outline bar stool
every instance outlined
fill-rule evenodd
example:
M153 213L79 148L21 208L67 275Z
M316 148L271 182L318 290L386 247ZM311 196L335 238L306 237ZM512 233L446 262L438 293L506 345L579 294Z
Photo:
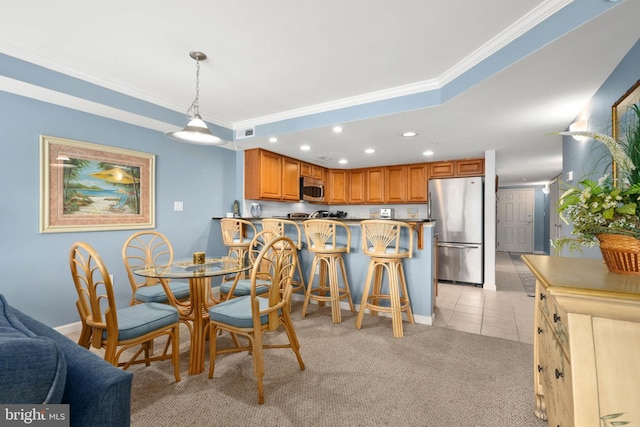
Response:
M278 236L286 236L286 230L287 226L294 229L297 234L297 240L292 239L296 245L298 252L302 249L303 242L302 241L302 234L301 229L297 222L291 220L275 218L266 218L262 220L262 229L265 231L270 231L274 233ZM292 280L292 292L295 293L300 291L304 292L306 288L302 271L299 254L297 254L298 258L297 267L297 278L294 276Z
M237 218L221 218L220 223L222 234L223 244L228 247L228 256L231 257L244 258L247 254L253 237L257 235L257 230L254 224L249 221ZM224 276L221 280L224 282L235 279L231 277ZM244 278L244 273L242 273L241 278ZM247 229L252 232L247 233Z
M305 317L308 304L310 299L317 301L319 306L323 306L325 302L330 302L332 309L332 323L341 323L340 301L344 299L348 301L351 312L355 312L349 288L342 253L350 253L351 235L349 227L341 221L318 219L311 219L303 222L306 237L309 251L315 254L311 267L309 279L307 283L307 289L301 315ZM344 229L347 237L346 244L338 244L336 236L339 229ZM319 265L319 278L317 287L313 287L315 271ZM343 287L339 287L338 274L338 266L342 271Z
M371 257L369 265L361 302L356 320L356 328L361 329L364 312L368 308L371 315L381 312L391 313L394 338L403 338L402 312L406 311L409 322L414 325L414 320L412 312L402 263L402 259L412 257L413 243L413 231L409 224L400 221L384 220L361 220L363 253ZM401 237L403 233L404 228L409 235L408 248L401 247ZM383 276L386 270L388 281L388 293L382 293Z

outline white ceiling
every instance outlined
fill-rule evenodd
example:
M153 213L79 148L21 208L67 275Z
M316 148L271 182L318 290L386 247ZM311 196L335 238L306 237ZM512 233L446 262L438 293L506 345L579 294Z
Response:
M259 146L327 167L349 168L484 156L486 150L496 150L497 173L502 184L522 184L547 181L561 172L561 137L548 134L566 128L640 36L640 1L628 0L540 48L534 46L526 57L497 67L501 55L491 55L572 1L568 0L401 0L290 0L202 1L114 0L99 3L76 0L4 1L0 6L0 52L181 112L186 112L195 94L195 63L187 54L194 49L206 53L209 58L200 65L200 112L206 121L231 129L243 129L296 118L267 128L271 133L227 143L228 148L241 149ZM402 95L429 93L444 97L427 108L410 109ZM398 99L397 114L366 114L372 100ZM484 58L496 68L474 82L474 66ZM175 130L181 123L168 124L141 120L141 125L162 130ZM360 120L341 111L329 111L356 106ZM405 130L417 131L419 136L409 139L399 136ZM332 123L343 125L344 131L338 136L331 131ZM313 112L321 114L322 127L312 124ZM610 3L605 0L573 0L577 3ZM469 78L464 90L456 89L456 83ZM307 153L298 149L304 142L312 147ZM374 155L364 155L365 147L376 148ZM420 154L429 149L436 153L428 159ZM277 136L278 143L268 143L268 136ZM343 158L350 162L345 166L337 164Z

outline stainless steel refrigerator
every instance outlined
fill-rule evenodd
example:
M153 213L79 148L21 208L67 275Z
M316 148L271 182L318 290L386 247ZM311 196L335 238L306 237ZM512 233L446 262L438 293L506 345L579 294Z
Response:
M428 184L430 217L436 219L434 232L438 238L438 279L448 281L470 283L482 286L484 280L483 269L483 248L484 238L483 229L484 195L483 188L483 177L472 177L469 178L430 179Z

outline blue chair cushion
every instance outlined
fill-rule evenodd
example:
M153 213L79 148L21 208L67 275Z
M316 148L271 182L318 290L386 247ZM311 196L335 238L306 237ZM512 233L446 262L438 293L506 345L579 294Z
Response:
M250 328L253 326L251 300L251 296L242 296L240 297L231 299L220 303L214 306L209 309L209 315L211 320L217 322L241 328ZM260 310L268 308L268 300L265 298L258 298ZM268 321L268 317L266 314L261 316L261 324L266 324Z
M385 252L387 254L394 254L396 253L395 248L396 247L386 247ZM408 252L408 250L404 248L399 248L399 254L404 254ZM375 251L374 247L370 246L369 249L370 252L374 252Z
M148 286L144 286L138 289L136 293L136 300L146 303L154 302L159 303L167 303L168 299L163 287L159 283L158 285ZM175 298L181 300L188 298L190 294L189 286L188 282L173 281L169 282L169 286Z
M251 279L240 279L237 284L232 295L236 296L243 296L251 294ZM258 295L263 294L267 292L270 281L260 279L256 279L256 294ZM225 295L229 293L233 285L233 282L223 282L220 286L220 292Z
M147 303L143 304L138 304L117 310L118 326L118 339L122 341L136 338L151 332L171 325L179 321L179 314L176 308L169 305L158 303ZM106 329L103 333L103 339L107 338Z
M64 355L60 350L54 340L47 337L38 336L27 328L17 317L2 295L0 296L0 402L7 404L35 404L60 403L63 397L67 372L67 366Z

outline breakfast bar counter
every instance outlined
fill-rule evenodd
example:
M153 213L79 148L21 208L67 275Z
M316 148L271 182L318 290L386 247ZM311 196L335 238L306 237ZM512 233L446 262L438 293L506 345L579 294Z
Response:
M413 257L409 259L404 259L403 263L411 306L416 323L431 325L435 320L434 312L436 292L436 257L434 231L435 221L416 219L393 219L409 223L415 232L414 239ZM321 218L341 221L348 225L351 233L351 252L343 255L352 299L357 311L361 300L370 258L362 253L362 233L360 222L366 218ZM309 278L309 272L314 254L307 250L306 241L303 229L302 234L303 246L300 252L300 260L306 283ZM261 218L241 218L255 223L260 232L261 228ZM275 217L281 219L287 219L297 222L302 228L302 224L307 218L295 218ZM287 236L297 241L297 234L287 231ZM344 300L341 304L342 309L349 310L348 303ZM338 234L339 241L346 242L346 232L342 236ZM303 294L296 294L293 298L299 300L303 300ZM212 220L217 224L222 217L213 217Z

